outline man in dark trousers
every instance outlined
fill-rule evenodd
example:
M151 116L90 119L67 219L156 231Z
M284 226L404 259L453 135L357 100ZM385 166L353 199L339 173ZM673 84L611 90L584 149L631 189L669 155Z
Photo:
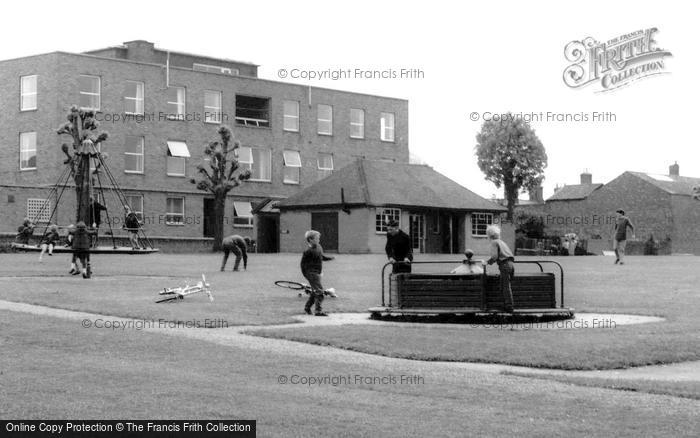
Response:
M241 259L243 259L244 269L247 270L247 244L246 239L238 235L230 235L232 236L225 237L222 242L222 248L224 252L224 255L220 271L224 271L230 252L235 254L236 258L233 271L239 271L239 266Z
M395 220L391 220L387 225L387 241L385 250L390 262L393 263L392 273L411 273L411 268L410 262L413 262L412 243L410 237L404 231L399 228L399 223Z
M624 258L626 246L627 234L628 227L632 233L632 239L634 239L634 227L628 217L625 216L625 211L621 209L616 211L616 220L613 231L614 233L613 248L615 252L616 256L615 264L624 265Z

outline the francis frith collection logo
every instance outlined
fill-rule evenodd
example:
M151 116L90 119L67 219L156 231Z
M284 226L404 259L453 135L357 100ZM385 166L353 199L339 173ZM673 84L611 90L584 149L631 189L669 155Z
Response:
M565 46L565 57L571 64L564 69L563 79L566 85L572 88L579 88L590 85L596 85L600 88L596 92L611 91L627 85L637 80L651 76L667 73L664 58L672 56L671 52L658 47L655 37L658 28L651 28L622 35L601 43L590 37L580 40L572 41Z

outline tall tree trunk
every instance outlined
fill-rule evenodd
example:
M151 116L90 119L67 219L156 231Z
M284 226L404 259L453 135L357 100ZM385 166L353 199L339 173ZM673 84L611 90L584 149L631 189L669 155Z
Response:
M504 196L507 202L507 221L513 223L514 212L514 208L516 204L518 196L518 189L515 185L506 183L504 186Z
M78 164L76 173L74 178L76 187L76 223L82 221L86 224L87 227L91 227L89 207L90 187L90 170L89 155L85 154L80 155L80 163Z
M224 222L225 208L226 194L216 193L214 201L214 237L213 252L220 251L222 247L222 242L224 235Z

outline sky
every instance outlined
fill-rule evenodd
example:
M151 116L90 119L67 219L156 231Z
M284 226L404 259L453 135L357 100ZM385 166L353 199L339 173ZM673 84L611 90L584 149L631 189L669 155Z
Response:
M700 152L691 128L696 124L700 66L694 9L690 3L649 1L562 3L507 1L461 4L439 0L427 2L374 1L356 0L344 2L303 1L270 1L240 2L212 0L200 3L126 1L80 4L78 11L86 11L86 17L76 17L76 10L60 2L34 1L31 18L20 1L3 5L3 25L0 29L0 60L56 51L80 52L138 39L152 41L159 48L258 63L261 78L406 99L409 103L409 147L412 155L471 190L487 198L503 193L484 178L475 159L476 136L485 118L510 111L531 117L531 124L546 149L548 160L543 186L545 199L553 194L555 185L578 184L580 172L589 171L595 182L607 183L627 170L666 174L670 165L678 161L681 176L700 177ZM591 37L600 43L650 28L658 29L653 35L656 47L672 53L662 58L662 74L650 76L614 90L603 92L599 81L585 87L571 88L564 83L563 72L571 63L564 55L566 44ZM340 79L290 78L292 72L349 70L396 72L396 78L345 77ZM401 79L401 68L414 73ZM287 70L287 78L279 78L281 69Z

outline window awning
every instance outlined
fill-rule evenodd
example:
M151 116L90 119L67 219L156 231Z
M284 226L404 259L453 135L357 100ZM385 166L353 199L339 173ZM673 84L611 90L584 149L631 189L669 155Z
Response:
M250 202L234 202L234 207L235 215L239 217L253 217L252 210L252 206Z
M167 141L168 148L172 157L182 157L189 158L190 155L187 144L185 142L175 141Z
M285 150L284 153L284 162L285 166L290 167L301 167L301 162L300 155L298 151L289 151Z

